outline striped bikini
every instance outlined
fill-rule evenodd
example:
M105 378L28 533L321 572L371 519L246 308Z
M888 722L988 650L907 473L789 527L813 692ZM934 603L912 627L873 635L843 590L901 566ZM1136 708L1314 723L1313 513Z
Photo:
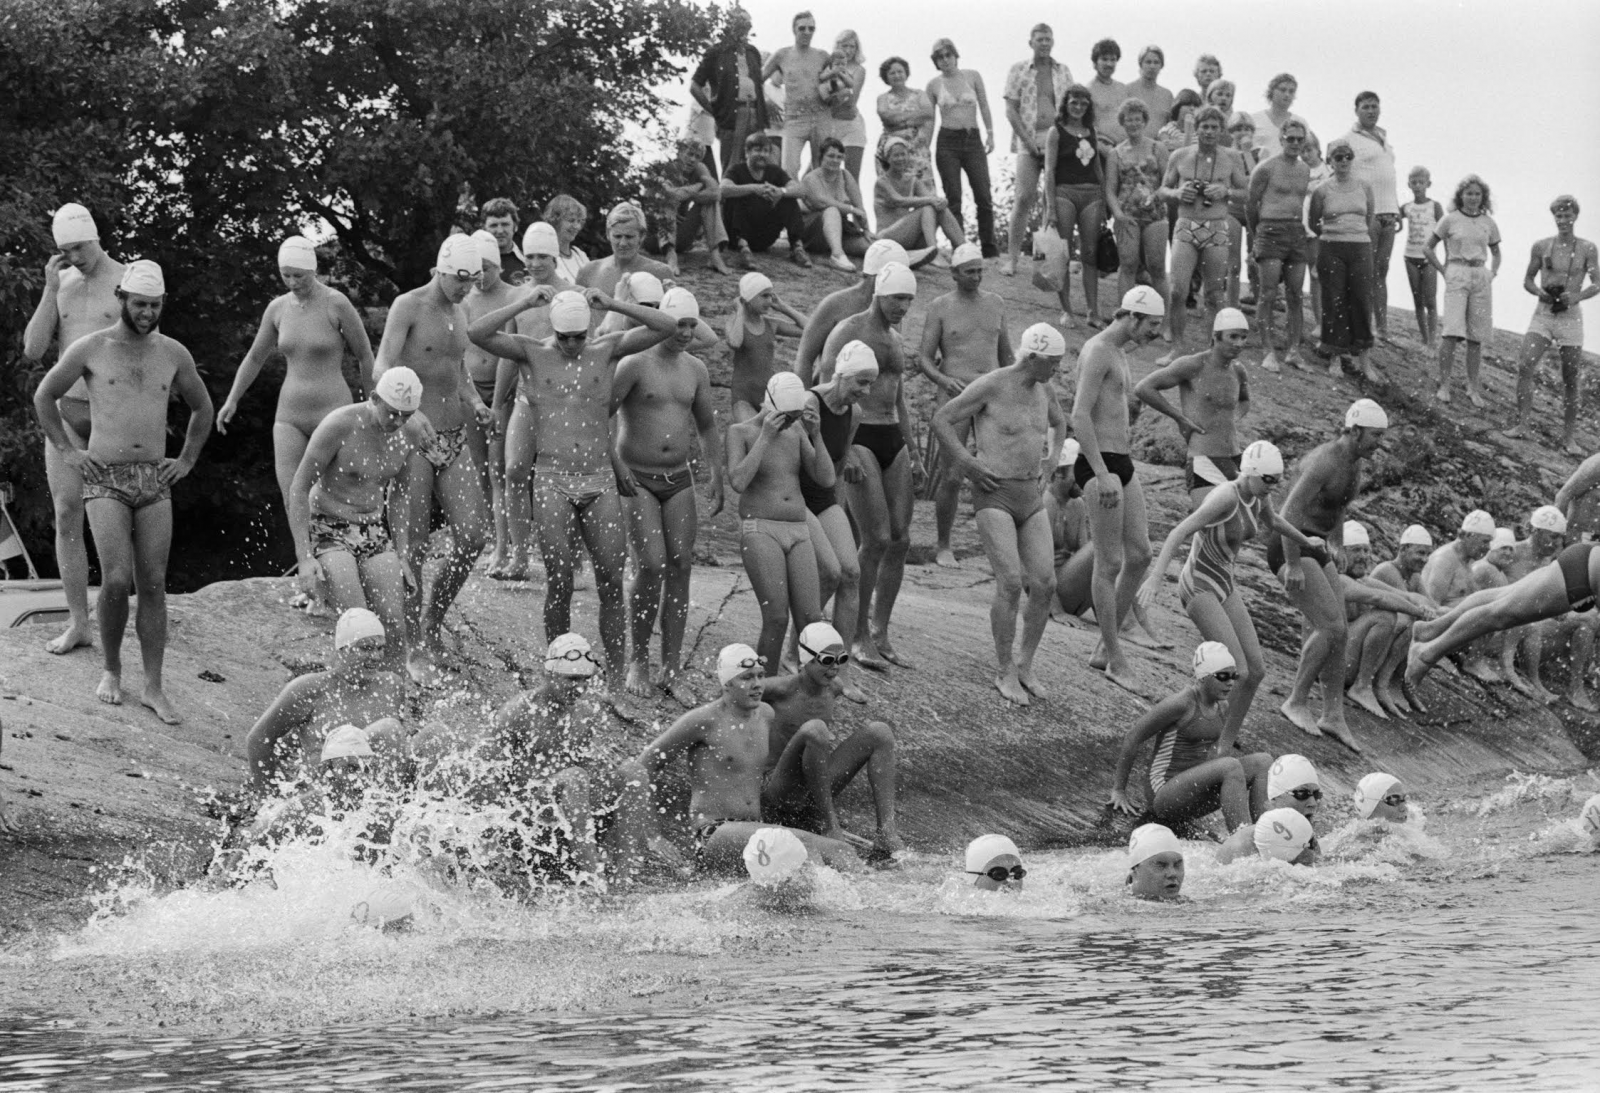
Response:
M1238 495L1238 482L1234 481L1217 487L1213 494L1225 492L1231 495L1234 503L1223 517L1197 532L1192 539L1190 552L1179 576L1178 585L1181 605L1186 608L1196 595L1202 592L1210 592L1221 602L1225 602L1234 589L1233 567L1238 545L1230 542L1226 531L1236 513L1242 517L1243 523L1238 544L1255 537L1260 526L1264 498L1249 502Z

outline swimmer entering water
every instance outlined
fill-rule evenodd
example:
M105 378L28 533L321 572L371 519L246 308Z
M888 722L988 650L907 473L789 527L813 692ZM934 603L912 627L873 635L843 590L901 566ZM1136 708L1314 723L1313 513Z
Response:
M1319 776L1314 766L1306 757L1296 754L1287 754L1276 758L1269 769L1267 781L1267 810L1262 812L1254 824L1245 825L1234 831L1218 850L1218 859L1224 864L1253 849L1267 857L1280 857L1295 864L1314 864L1320 854L1311 825L1323 796Z
M1137 827L1131 834L1128 852L1129 872L1126 881L1131 895L1140 899L1164 901L1179 899L1185 872L1184 856L1181 845L1171 830L1160 824L1151 823Z
M973 883L976 888L991 891L1004 891L1021 892L1027 872L1021 863L1020 852L1015 843L1007 837L999 834L986 834L975 839L967 846L965 857L965 873L976 878Z
M1382 820L1394 823L1404 823L1409 819L1408 798L1401 779L1387 773L1375 772L1362 777L1353 796L1357 814L1363 820Z

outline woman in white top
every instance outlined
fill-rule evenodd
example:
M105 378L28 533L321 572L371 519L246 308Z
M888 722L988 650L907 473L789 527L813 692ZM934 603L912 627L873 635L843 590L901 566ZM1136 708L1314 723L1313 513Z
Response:
M829 134L839 140L845 148L846 168L859 182L867 139L866 123L858 105L866 80L866 71L863 64L860 39L855 31L846 28L837 35L831 62L823 69L822 79L825 83L832 79L835 89L829 100L830 113Z
M578 274L589 261L585 253L571 244L587 222L588 210L574 198L566 194L559 194L546 205L543 211L543 219L556 229L561 252L556 261L557 272L570 283L576 284Z

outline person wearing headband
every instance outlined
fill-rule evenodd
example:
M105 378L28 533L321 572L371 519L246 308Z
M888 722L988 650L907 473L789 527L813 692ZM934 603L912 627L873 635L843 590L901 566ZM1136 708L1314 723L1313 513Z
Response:
M891 137L884 143L874 190L875 220L880 238L894 239L913 254L913 268L924 262L937 260L938 231L943 230L952 247L959 248L967 241L961 226L949 209L948 200L936 192L931 178L917 174L911 144L904 137Z
M1008 701L1025 706L1046 693L1032 666L1055 595L1053 541L1043 499L1043 467L1055 467L1067 424L1051 382L1066 352L1065 338L1052 326L1040 322L1024 331L1012 356L1015 363L976 378L935 412L931 427L958 472L971 480L977 527L996 582L989 616L998 665L993 684ZM956 425L970 422L978 454L969 453ZM1020 646L1016 647L1016 621L1024 589L1027 595Z
M1129 872L1126 881L1130 895L1140 899L1164 901L1179 899L1185 872L1184 854L1181 844L1170 829L1160 824L1151 823L1135 828L1131 834L1128 851Z
M96 692L101 703L122 704L122 645L132 593L137 592L137 631L144 668L143 704L169 725L181 721L162 684L167 631L165 583L173 530L171 489L193 470L214 421L213 404L188 348L158 330L167 294L162 267L150 260L137 260L126 266L116 292L121 314L115 325L87 333L66 347L34 392L34 409L48 442L82 480L82 497L96 545L101 574L97 613L104 671ZM82 381L86 385L90 426L86 447L72 432L59 403ZM177 458L167 458L168 412L174 393L190 412L182 448Z
M981 288L984 266L980 248L967 242L957 247L949 263L954 289L933 299L925 313L918 366L935 387L935 397L940 404L955 396L979 376L1014 363L1003 297ZM936 540L935 563L941 566L958 566L950 541L959 500L961 476L953 454L939 450L940 476L934 491ZM964 447L971 440L970 419L957 424L957 434Z
M726 168L720 187L729 247L734 251L734 264L743 271L751 270L752 252L765 252L773 246L780 234L786 234L789 241L791 262L807 270L814 264L805 251L803 218L799 200L802 191L799 179L774 163L771 140L764 132L752 132L745 140L743 161Z
M553 291L543 284L520 299L471 323L469 334L474 345L519 367L533 412L532 436L537 438L540 453L535 484L539 542L549 583L542 616L548 639L570 631L574 568L574 530L579 530L593 562L599 599L600 631L611 682L621 685L626 667L627 617L623 584L627 543L621 496L634 496L636 485L612 443L610 422L614 373L622 358L650 349L679 333L680 320L666 311L617 301L598 289ZM527 310L547 307L553 334L543 340L507 331L506 327ZM624 331L591 336L588 329L594 309L621 313L641 325Z
M808 387L826 378L820 374L820 361L829 337L837 326L846 319L869 309L873 303L878 275L887 264L896 263L909 268L911 261L904 248L898 243L888 239L879 239L869 247L862 263L862 276L856 284L826 295L811 313L796 351L794 371Z
M480 489L489 502L494 532L493 549L486 568L488 577L505 580L512 562L508 502L505 485L505 434L500 430L495 398L501 362L469 343L464 360L472 388L471 396L473 414L467 436L468 447L480 471ZM485 228L473 233L482 261L482 279L472 288L463 304L469 322L511 303L524 291L507 279L503 261L516 260L517 272L526 278L527 263L515 250L501 251L501 236L509 238L515 226L515 207L508 199L496 198L503 203L497 216L484 212L485 222L495 224L495 230Z
M648 272L664 282L671 282L677 275L670 266L645 256L642 250L648 222L643 211L637 204L625 201L613 207L606 216L606 237L613 253L605 258L592 261L579 272L575 284L579 289L596 288L615 298L619 292L619 280L636 272Z
M707 366L691 353L700 323L698 304L688 290L677 286L666 293L660 310L678 324L670 338L618 361L611 384L610 408L617 421L617 446L625 475L634 487L626 503L637 573L629 593L633 649L626 682L629 692L654 697L659 686L688 707L697 700L682 684L682 646L687 620L694 546L701 517L690 464L692 438L698 433L703 464L711 468L708 519L716 516L724 506L723 461ZM662 669L658 679L651 680L649 644L660 616Z
M1290 722L1309 735L1330 735L1353 750L1360 750L1347 725L1342 704L1349 625L1339 575L1331 548L1339 547L1346 509L1360 491L1362 462L1382 448L1388 425L1388 414L1371 399L1359 399L1346 410L1342 434L1305 454L1282 510L1283 519L1305 536L1323 539L1323 546L1308 550L1301 541L1278 533L1269 536L1266 554L1268 568L1277 575L1293 604L1305 619L1310 636L1302 646L1293 688L1279 709ZM1309 702L1311 687L1320 680L1322 688L1322 717L1313 715Z
M776 370L776 340L778 336L797 337L802 335L809 317L780 300L770 279L760 272L748 272L740 278L737 300L726 328L726 340L731 352L730 400L733 421L744 421L755 416L765 395L766 385Z
M719 182L703 161L704 146L694 138L688 137L678 140L675 157L658 166L650 179L654 199L652 203L656 230L651 241L651 253L660 254L673 277L680 273L680 254L689 252L703 231L712 269L724 275L731 272L725 261L727 242L722 213Z
M1240 357L1249 339L1249 323L1241 311L1226 307L1215 316L1211 343L1207 351L1180 357L1146 375L1134 388L1139 400L1175 422L1187 448L1186 486L1193 509L1198 507L1211 490L1239 477L1240 421L1250 410L1248 373ZM1176 387L1180 398L1179 408L1172 406L1161 392Z
M743 870L742 852L750 836L763 827L778 826L763 822L761 806L764 774L769 764L774 717L773 708L762 700L766 660L748 644L735 643L721 649L715 666L722 693L712 702L687 712L643 749L636 762L645 770L645 786L654 792L670 763L681 754L685 758L690 784L689 825L697 863L704 870L739 875ZM838 869L859 868L859 857L851 844L801 829L789 828L804 844L811 859ZM649 812L653 816L666 813L663 808Z
M44 289L23 333L23 356L31 365L41 365L53 341L59 355L82 336L116 324L121 305L116 293L126 268L103 251L93 217L83 205L68 202L53 214L52 233L56 249L44 266ZM94 627L90 617L88 594L89 563L84 535L85 519L82 475L60 448L45 440L43 461L53 509L55 554L70 617L65 630L44 644L48 652L59 655L91 644ZM91 419L86 383L79 379L58 402L57 409L76 447L84 447L90 438Z
M1426 595L1401 588L1375 576L1370 538L1365 526L1355 521L1346 521L1338 554L1341 593L1346 604L1348 630L1345 678L1346 697L1381 720L1405 715L1391 686L1393 673L1401 662L1415 620L1433 618L1439 609Z

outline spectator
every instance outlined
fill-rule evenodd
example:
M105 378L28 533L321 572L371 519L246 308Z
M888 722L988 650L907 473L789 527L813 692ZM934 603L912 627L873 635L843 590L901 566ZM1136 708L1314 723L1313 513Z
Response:
M887 160L887 142L897 137L907 141L913 178L933 182L931 145L935 116L933 104L924 90L908 86L909 63L901 57L889 57L880 66L880 77L890 88L877 98L877 110L883 129L875 159L881 164Z
M1399 207L1394 150L1387 140L1386 131L1377 124L1380 114L1380 97L1373 91L1362 91L1355 99L1356 123L1351 130L1349 143L1356 157L1352 164L1352 177L1372 187L1375 204L1372 234L1374 273L1372 296L1374 333L1377 338L1387 338L1387 278L1395 236L1398 231Z
M1211 84L1222 76L1223 71L1221 61L1213 54L1205 53L1200 55L1197 59L1193 73L1202 99Z
M713 269L720 273L730 272L724 261L726 239L720 203L720 185L702 161L703 146L693 138L679 140L677 157L662 165L651 180L654 189L652 214L656 231L652 253L660 253L675 277L679 272L679 253L691 249L697 236L703 232Z
M1438 327L1437 302L1437 275L1426 256L1426 243L1435 226L1444 215L1443 207L1428 195L1432 176L1424 166L1416 166L1409 172L1408 183L1414 199L1402 207L1401 214L1407 225L1408 235L1404 260L1420 337L1425 347L1434 347Z
M1106 200L1115 224L1119 258L1119 297L1132 288L1141 269L1155 290L1166 297L1165 265L1167 234L1166 205L1155 197L1165 171L1167 150L1147 134L1150 113L1143 100L1131 96L1120 106L1118 121L1127 136L1106 159Z
M745 139L751 132L763 132L769 123L762 89L762 61L759 53L748 41L751 24L750 15L736 6L730 13L722 40L708 51L693 75L689 87L690 94L698 105L713 117L723 173L742 160Z
M764 80L780 77L784 95L784 117L782 157L782 171L791 178L800 174L801 150L809 143L812 150L812 167L820 161L819 145L828 135L831 122L827 107L821 99L820 82L823 70L830 60L830 54L810 46L817 25L809 10L795 15L792 21L795 44L778 49L764 65L762 75Z
M1044 146L1066 90L1073 82L1068 67L1052 59L1053 32L1049 24L1039 23L1032 28L1029 41L1033 56L1012 66L1008 73L1004 91L1007 118L1012 130L1011 150L1016 156L1013 205L1009 223L1007 257L1000 271L1007 276L1013 275L1044 172Z
M1272 78L1266 91L1268 109L1252 114L1256 135L1256 146L1260 152L1260 159L1265 160L1279 155L1282 149L1280 136L1283 124L1291 120L1300 121L1309 135L1310 131L1308 122L1290 111L1297 94L1297 80L1291 73L1280 73Z
M946 199L935 192L931 180L918 178L913 174L909 143L904 138L894 137L887 144L887 162L880 162L875 188L875 210L878 235L899 243L908 250L937 247L937 230L943 229L953 249L966 242L962 229L951 213ZM912 268L918 267L917 255L910 255Z
M509 198L497 197L485 203L480 211L483 229L493 235L499 248L502 279L513 285L521 284L526 278L526 261L516 243L519 212L517 207Z
M1426 247L1430 263L1443 279L1445 290L1439 359L1439 384L1435 397L1445 404L1451 400L1450 377L1458 344L1466 342L1467 397L1477 408L1485 405L1478 380L1482 345L1493 331L1491 286L1501 261L1499 228L1493 219L1489 185L1478 176L1470 173L1458 183L1449 211L1434 228ZM1445 260L1439 260L1437 246L1442 241L1445 246Z
M556 260L556 272L570 284L575 284L578 274L590 260L585 252L572 244L587 223L588 209L569 194L559 194L544 207L542 218L556 230L560 252Z
M1125 85L1127 95L1144 103L1151 126L1165 122L1169 117L1175 104L1174 92L1156 83L1164 67L1164 52L1158 45L1148 45L1139 53L1138 63L1141 78Z
M1224 130L1219 139L1219 146L1230 148L1233 146L1231 133L1229 129L1234 113L1233 109L1236 92L1234 82L1224 79L1217 79L1210 84L1205 92L1204 99L1207 104L1215 106L1221 111L1224 119Z
M961 175L964 170L972 189L977 216L979 240L984 258L998 257L987 157L993 150L993 124L982 76L975 70L959 69L959 53L950 38L940 38L934 44L931 57L939 72L927 85L927 93L939 113L940 129L935 160L942 187L956 221L965 227ZM978 127L981 116L983 131Z
M1175 95L1173 105L1168 113L1166 122L1156 134L1169 155L1195 142L1194 116L1203 104L1199 93L1191 89L1184 88Z
M1116 120L1121 103L1127 98L1127 86L1114 79L1113 75L1121 57L1120 45L1110 38L1099 40L1091 49L1091 59L1096 73L1088 86L1093 99L1095 116L1100 119L1100 138L1110 150L1126 136Z
M834 51L822 77L825 85L831 88L827 104L830 111L829 134L839 140L844 147L846 168L859 184L867 137L866 122L858 107L866 76L859 37L855 31L846 29L837 36Z
M803 215L803 238L807 249L817 253L827 252L834 268L854 274L857 270L849 258L862 256L875 237L867 227L868 219L861 193L855 178L845 168L845 148L837 138L827 137L821 143L821 164L807 173L802 180L800 196Z
M1228 201L1228 211L1231 222L1229 232L1229 261L1227 285L1227 306L1238 308L1240 301L1241 267L1243 261L1246 217L1245 206L1247 191L1231 192ZM1243 111L1233 115L1229 125L1234 150L1243 161L1247 177L1260 162L1260 154L1255 147L1256 130L1251 116ZM1251 287L1247 303L1255 303L1253 266L1245 263Z
M1333 175L1310 195L1309 226L1311 234L1319 239L1318 268L1322 301L1322 316L1319 353L1329 359L1328 375L1338 377L1341 363L1353 354L1359 370L1369 382L1385 382L1368 357L1373 342L1371 328L1371 300L1373 275L1371 229L1375 201L1370 184L1353 177L1354 152L1348 139L1339 137L1328 145L1328 159Z
M1579 208L1576 198L1562 194L1550 206L1558 234L1534 243L1523 283L1525 290L1539 300L1525 337L1519 362L1517 424L1505 434L1512 437L1527 435L1535 371L1546 350L1554 343L1559 355L1564 391L1563 447L1569 455L1585 456L1574 437L1579 391L1579 368L1582 362L1583 324L1580 304L1600 292L1600 257L1595 244L1573 234Z
M803 268L811 268L812 262L805 252L802 216L798 199L801 193L800 183L770 161L772 151L770 139L763 133L755 133L746 138L744 162L736 164L725 175L720 186L728 243L740 268L749 270L751 251L765 252L786 231L790 243L791 261Z
M1044 218L1045 229L1055 222L1064 244L1070 241L1075 226L1078 232L1078 247L1082 260L1082 277L1088 326L1095 330L1105 325L1098 308L1098 275L1093 258L1104 218L1105 200L1105 149L1096 132L1096 110L1090 90L1079 83L1069 86L1046 144L1046 188L1054 199ZM1070 299L1070 267L1066 268L1058 294L1063 310L1058 325L1071 330L1075 325Z

